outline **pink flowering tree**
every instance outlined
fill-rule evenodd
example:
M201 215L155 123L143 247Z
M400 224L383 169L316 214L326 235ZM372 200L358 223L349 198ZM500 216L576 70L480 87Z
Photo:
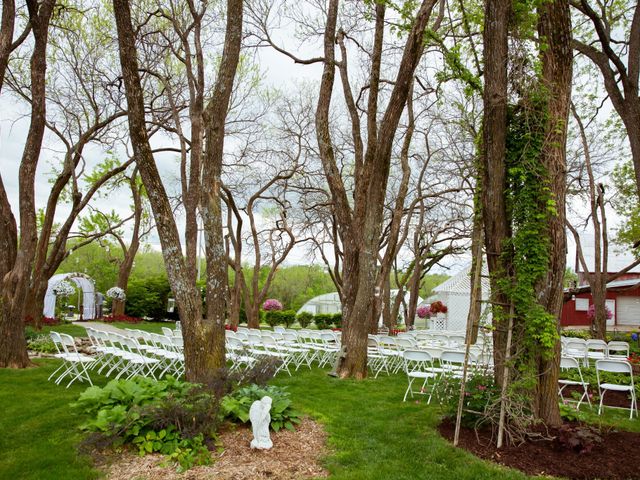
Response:
M275 299L268 299L264 302L262 307L264 311L278 311L283 310L283 306L281 302Z
M595 317L595 305L591 304L587 312L587 316L590 321L592 321ZM610 309L606 306L605 305L606 319L609 320L613 318L613 314Z

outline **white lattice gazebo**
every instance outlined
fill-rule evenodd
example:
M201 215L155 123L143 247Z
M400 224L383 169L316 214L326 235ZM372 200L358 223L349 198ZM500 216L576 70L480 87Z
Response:
M69 281L75 283L82 291L82 318L87 320L96 318L95 299L95 286L93 280L88 276L82 273L64 273L55 275L49 279L45 298L43 315L46 317L55 317L56 297L53 288L61 281Z
M470 304L471 287L470 276L471 265L469 264L461 271L433 289L433 295L426 300L425 305L439 299L448 307L448 312L440 324L433 318L431 322L431 328L458 331L465 331ZM483 306L483 312L490 293L490 288L486 263L483 264L481 283Z

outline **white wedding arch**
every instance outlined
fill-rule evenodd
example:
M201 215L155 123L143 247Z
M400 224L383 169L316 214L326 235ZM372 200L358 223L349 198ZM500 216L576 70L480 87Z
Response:
M44 317L55 317L56 295L53 288L61 281L67 281L74 282L82 291L82 305L83 309L82 316L84 320L96 319L95 298L95 285L93 280L88 276L82 273L64 273L55 275L49 279L44 304L44 309L43 313Z

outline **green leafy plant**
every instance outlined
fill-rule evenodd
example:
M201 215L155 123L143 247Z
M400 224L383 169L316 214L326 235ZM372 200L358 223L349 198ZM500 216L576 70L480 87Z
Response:
M491 405L495 403L499 398L500 394L499 388L495 385L493 378L489 375L478 374L469 377L466 382L462 416L461 421L463 426L473 427L478 423L482 421ZM446 415L454 418L457 412L460 387L460 379L450 377L447 381L447 387L442 393L443 397L441 401Z
M342 318L342 313L337 313L332 316L332 323L335 328L342 328L342 322L343 316Z
M48 335L42 335L42 334L28 339L27 344L28 349L36 352L52 354L57 352L57 350L54 343Z
M221 402L221 408L224 416L234 422L247 423L249 420L249 410L254 401L262 399L265 395L272 398L271 419L270 427L275 431L279 431L282 427L290 430L294 430L294 425L300 422L299 414L293 409L292 402L287 391L281 387L273 386L269 386L261 387L257 385L252 385L238 389L233 393L223 398Z
M281 323L285 325L288 329L294 323L296 319L296 315L295 311L291 310L285 310L280 312L281 319Z
M560 415L562 419L568 422L576 422L579 418L579 411L571 405L565 403L559 404Z
M296 317L296 319L302 328L306 328L312 323L313 319L313 314L309 312L305 311L299 313Z
M118 446L129 444L137 447L139 454L158 452L169 456L169 461L175 462L179 471L183 471L197 464L208 464L212 459L204 442L205 438L214 438L219 420L219 405L215 396L201 386L179 381L170 377L165 380L158 381L142 377L136 377L130 380L113 380L104 387L89 387L72 406L92 416L80 428L93 434L88 441L98 444Z
M274 327L283 323L283 312L278 310L269 310L267 311L263 311L263 316L264 320L269 326Z
M314 316L314 322L318 329L327 329L333 322L333 315L331 314L318 314Z

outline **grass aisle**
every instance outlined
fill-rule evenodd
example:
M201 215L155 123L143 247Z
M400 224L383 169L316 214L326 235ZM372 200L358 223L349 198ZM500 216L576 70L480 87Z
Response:
M296 406L324 424L329 436L329 447L332 451L325 462L334 479L356 480L445 479L523 479L527 477L521 473L484 462L465 452L452 447L437 433L438 415L436 408L412 401L401 402L407 382L403 375L360 381L342 381L327 376L325 372L316 369L310 372L301 370L291 378L279 377L275 383L288 387Z

